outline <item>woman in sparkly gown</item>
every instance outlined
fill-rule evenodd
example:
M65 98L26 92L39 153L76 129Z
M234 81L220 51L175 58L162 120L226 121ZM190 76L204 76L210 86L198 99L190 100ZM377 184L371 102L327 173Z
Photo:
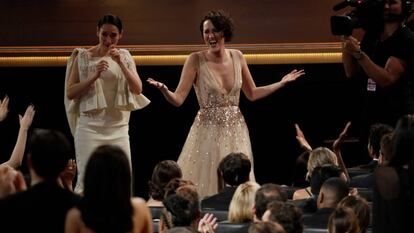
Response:
M283 77L281 81L266 86L256 87L243 54L238 50L225 48L225 42L230 41L233 34L233 26L232 19L223 11L211 11L201 21L200 28L204 41L209 49L203 51L191 53L184 64L179 84L174 92L170 91L166 85L152 79L146 80L152 85L158 88L170 103L178 107L184 102L192 86L194 86L200 108L178 159L178 163L182 169L184 179L192 180L197 186L198 191L201 197L212 195L218 192L217 179L217 168L219 163L224 157L232 152L240 152L246 154L253 163L253 159L248 129L239 107L240 90L242 90L248 99L252 101L265 97L279 89L289 82L293 81L304 74L303 70L294 70ZM253 168L249 178L254 181Z

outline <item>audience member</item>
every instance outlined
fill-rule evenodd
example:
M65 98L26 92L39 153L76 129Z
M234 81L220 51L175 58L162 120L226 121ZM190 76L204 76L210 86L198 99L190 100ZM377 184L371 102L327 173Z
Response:
M230 204L228 215L228 221L231 223L249 223L253 222L254 218L253 208L255 201L255 196L257 191L261 186L255 182L252 181L248 181L239 185L234 194Z
M31 187L25 191L14 194L0 200L0 218L2 222L2 231L7 232L51 232L55 233L64 231L65 218L67 211L77 203L79 197L72 192L59 186L58 181L59 174L63 171L71 154L71 149L70 144L66 137L58 131L42 129L35 129L32 134L29 141L28 154L28 166L31 177Z
M255 198L254 213L254 222L256 222L261 221L262 217L266 210L269 203L273 201L279 201L286 202L287 200L287 195L286 190L279 185L271 183L267 183L262 185L261 186L256 192Z
M304 218L304 223L305 227L327 228L328 222L329 217L336 207L339 202L345 197L349 194L349 187L346 182L342 179L337 177L333 177L325 181L321 188L317 201L317 206L318 210L311 215Z
M149 199L146 204L151 207L163 207L162 202L164 198L165 192L165 187L172 179L177 178L182 178L182 173L180 168L176 162L172 160L163 160L156 165L153 170L151 179L148 183L149 187Z
M77 206L69 210L66 218L65 233L95 232L122 233L126 232L141 233L152 233L153 231L151 214L144 200L140 198L132 198L131 183L131 173L130 164L126 154L122 149L117 146L111 145L103 145L96 148L93 152L86 166L84 179L83 183L84 187L83 197Z
M303 220L302 213L300 209L291 204L278 201L274 201L269 203L266 211L262 217L262 221L270 221L278 223L283 226L284 230L288 233L303 233Z
M340 207L335 209L332 213L329 218L328 227L328 233L359 233L361 232L358 224L358 220L357 217L351 209L346 207Z
M414 208L414 174L413 170L414 158L414 115L405 115L399 119L394 131L393 154L388 166L381 166L376 169L374 173L373 204L373 232L377 233L388 232L414 232L414 226L412 223L412 212Z
M224 182L225 187L219 187L219 193L205 198L201 201L201 205L202 209L228 210L229 208L230 202L236 189L240 184L244 183L249 180L249 176L251 169L251 163L249 159L245 154L241 153L231 153L223 158L219 165L218 170L219 176L219 185Z
M361 232L362 233L366 233L368 229L370 223L371 217L371 210L368 204L368 203L365 199L355 195L349 195L341 200L338 204L338 207L347 207L353 210L358 220L359 228Z
M17 168L21 166L23 160L26 144L29 129L32 123L35 114L34 105L29 105L26 110L23 116L19 115L19 120L20 126L15 146L9 160L6 161L0 164L0 166L5 166L5 165L9 166L13 168ZM9 99L6 95L2 102L0 99L0 122L6 118L8 113L8 107Z

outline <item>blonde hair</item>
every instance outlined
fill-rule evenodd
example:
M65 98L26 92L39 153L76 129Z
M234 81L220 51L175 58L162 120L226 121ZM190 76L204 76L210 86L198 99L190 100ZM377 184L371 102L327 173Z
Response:
M337 158L334 152L328 148L324 147L318 147L310 152L310 155L307 164L307 172L306 177L309 178L316 167L322 166L328 164L336 165L337 167L338 163Z
M255 197L256 191L261 187L258 183L251 181L247 181L247 182L240 184L237 188L230 203L228 217L229 223L240 223L251 222L253 219L253 206L255 201Z

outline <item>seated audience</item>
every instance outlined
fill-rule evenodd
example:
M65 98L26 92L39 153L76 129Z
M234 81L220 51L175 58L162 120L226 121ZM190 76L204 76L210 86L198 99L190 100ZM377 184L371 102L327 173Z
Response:
M270 221L278 223L282 226L287 233L303 233L303 218L300 209L291 204L278 201L275 201L268 204L266 211L262 217L262 221Z
M132 178L129 160L122 149L116 146L108 145L103 145L96 148L87 162L84 179L84 187L83 196L79 204L69 210L66 218L65 233L95 232L96 233L104 232L119 233L127 232L140 233L152 233L153 231L151 214L144 200L140 198L132 198L131 183Z
M353 210L358 220L359 228L361 232L362 233L366 233L368 229L370 223L371 217L371 210L366 200L358 196L354 195L349 195L341 200L338 205L338 207L347 207Z
M318 228L327 228L328 222L329 217L336 207L339 202L345 197L349 194L349 187L346 182L342 179L337 177L333 177L325 181L321 188L317 201L317 211L311 215L304 217L304 223L305 227Z
M172 179L177 178L182 178L182 173L181 169L175 161L171 160L163 160L156 165L153 170L151 179L148 183L149 187L149 199L146 204L150 207L163 207L162 202L164 198L165 192L165 187Z
M253 209L254 213L254 222L262 221L262 217L266 210L267 210L267 206L270 202L275 201L287 202L287 194L285 189L279 185L271 183L267 183L262 185L261 186L256 192L255 199L255 204Z
M224 182L224 187L219 187L219 193L205 198L201 201L201 205L202 209L228 210L230 202L236 189L240 184L244 183L249 180L249 176L251 169L251 163L247 156L242 153L231 153L223 158L218 167L219 179L220 179L219 184Z
M253 222L254 218L253 207L254 207L256 191L260 188L260 185L252 181L248 181L239 185L236 190L230 203L228 215L228 222L233 223L249 223Z
M329 218L328 227L328 233L359 233L361 232L358 224L358 220L357 217L351 209L346 207L340 207L335 209L332 213Z
M64 232L65 217L68 210L78 202L79 197L72 192L61 187L58 183L59 174L63 171L71 154L71 149L70 144L66 137L58 131L42 129L35 129L30 138L28 148L28 166L31 177L31 187L25 191L14 194L0 200L0 215L2 232Z

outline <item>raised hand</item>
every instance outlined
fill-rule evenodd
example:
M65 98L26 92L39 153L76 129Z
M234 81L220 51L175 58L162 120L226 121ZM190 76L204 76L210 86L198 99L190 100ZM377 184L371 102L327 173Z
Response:
M73 191L73 187L72 186L74 177L75 177L77 169L76 165L76 161L73 159L69 159L66 166L64 170L60 173L59 178L64 188L66 188L72 191Z
M32 123L35 113L34 107L33 105L29 105L26 110L25 115L24 113L23 118L19 113L19 117L20 127L21 129L28 130L30 127Z
M9 109L8 111L9 97L6 95L3 100L0 100L0 122L4 120L7 116Z
M349 120L343 130L338 137L338 138L334 141L333 146L334 151L335 149L340 147L344 141L347 135L348 130L351 125L351 123Z
M109 67L109 65L107 61L106 60L102 60L98 62L95 69L94 78L96 79L100 77L102 72L107 71Z
M293 70L289 73L284 76L281 81L286 83L294 81L301 76L305 74L304 70L303 69L301 70L295 70L297 69Z
M214 231L217 227L218 223L217 224L217 219L214 215L210 213L206 213L203 217L199 222L198 227L198 231L201 233L214 233Z
M296 134L296 139L297 139L299 143L301 148L305 149L307 151L312 151L312 147L310 145L307 141L303 133L298 124L295 124Z

